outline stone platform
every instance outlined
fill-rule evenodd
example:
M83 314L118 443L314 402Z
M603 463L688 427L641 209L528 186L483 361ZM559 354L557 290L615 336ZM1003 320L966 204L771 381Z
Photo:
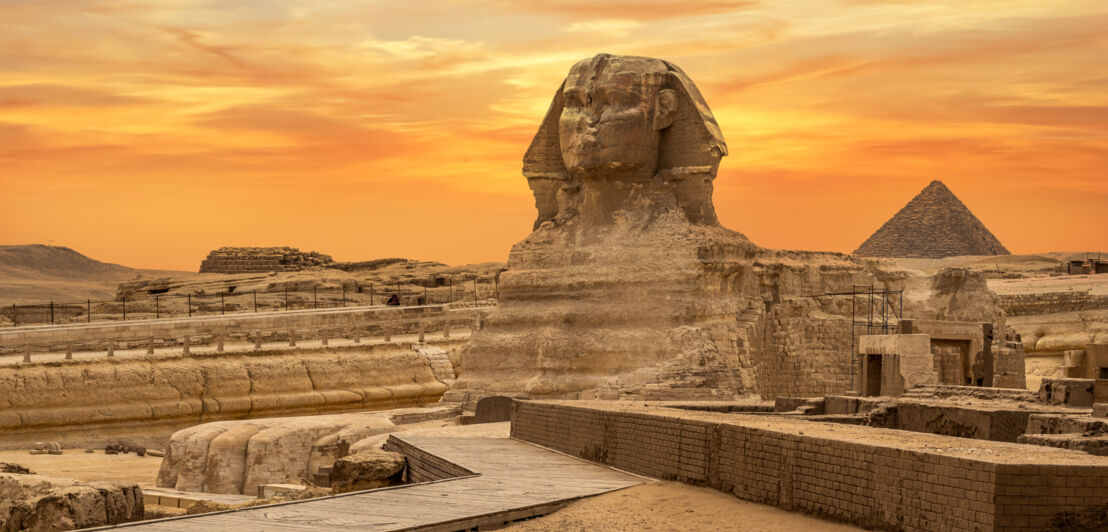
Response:
M749 500L875 528L905 530L1040 530L1049 528L1053 522L1108 505L1108 458L1062 449L859 426L815 422L776 416L691 411L668 407L665 403L594 401L516 401L513 408L511 436L594 461L649 476L707 485Z

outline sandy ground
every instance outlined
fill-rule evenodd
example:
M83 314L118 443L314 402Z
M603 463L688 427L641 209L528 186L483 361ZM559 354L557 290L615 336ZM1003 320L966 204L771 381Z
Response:
M805 530L838 531L854 531L862 529L801 514L791 513L776 507L748 502L717 490L674 482L654 482L582 500L549 515L514 524L505 529L517 532L532 531L661 531L684 530L790 532Z
M134 454L105 455L102 449L90 454L81 449L65 449L62 455L31 455L27 450L11 451L0 451L0 462L15 463L28 468L35 473L48 476L74 479L82 481L112 481L137 483L143 486L154 486L162 458L149 456L139 457Z

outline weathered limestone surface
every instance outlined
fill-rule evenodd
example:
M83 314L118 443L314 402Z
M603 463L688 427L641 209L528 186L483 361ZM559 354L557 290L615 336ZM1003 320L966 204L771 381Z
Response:
M944 184L937 180L932 182L903 208L854 251L855 255L873 257L912 257L935 258L972 255L1006 255L1011 254L999 241Z
M355 444L373 436L397 430L397 425L456 416L462 412L458 404L445 404L433 407L398 409L381 412L364 412L334 415L274 418L206 423L175 432L170 439L157 479L157 486L185 491L256 495L259 486L268 484L305 483L321 468L331 466L335 460L348 455Z
M353 348L318 349L295 352L266 352L188 357L159 357L87 360L0 367L0 433L5 434L0 446L14 446L41 439L60 439L72 444L102 445L110 436L135 433L142 445L161 447L160 439L178 428L208 421L413 406L437 401L448 387L436 378L427 357L404 346L378 345ZM459 349L461 341L437 344L446 349Z
M330 256L315 252L302 252L298 249L289 247L222 247L209 253L208 257L202 261L198 273L254 273L274 271L296 271L316 267L331 265L335 262Z
M79 482L75 480L34 475L0 473L0 530L11 531L27 530L38 531L67 530L115 524L144 519L144 506L142 492L140 486L105 482Z
M748 395L821 395L850 389L851 342L850 299L820 295L848 291L854 284L915 290L905 307L932 319L965 312L988 322L999 315L991 296L974 299L975 293L989 294L980 273L941 273L925 280L904 272L884 272L868 262L840 254L779 251L758 248L743 235L720 226L712 205L712 184L726 145L708 106L688 76L673 64L655 59L602 54L575 65L558 91L525 157L523 171L534 193L538 213L533 232L511 249L507 271L501 275L499 306L462 352L461 367L449 398L463 400L501 393L566 398L677 398Z
M377 450L367 450L337 459L331 469L329 477L332 494L336 494L401 484L406 461L404 455L392 452Z

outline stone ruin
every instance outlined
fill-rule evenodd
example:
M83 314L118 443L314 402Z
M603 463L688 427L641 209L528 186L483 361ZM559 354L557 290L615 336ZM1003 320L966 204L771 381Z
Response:
M895 257L938 258L971 255L1010 255L1009 251L942 182L936 180L931 183L854 251L854 255L870 257Z
M228 274L296 271L332 265L334 261L331 256L315 252L303 252L296 248L288 247L222 247L211 252L201 263L198 273L213 273Z
M712 202L713 180L727 146L711 111L691 79L676 65L657 59L601 54L576 64L556 92L545 118L524 157L523 172L534 195L538 215L531 234L512 248L502 280L499 306L462 352L460 377L446 398L471 401L487 394L521 394L534 397L579 398L698 398L747 396L816 395L850 390L852 370L851 300L840 295L861 284L893 289L920 288L905 304L905 314L917 318L995 321L1002 315L979 273L944 271L927 280L889 271L842 254L769 250L758 247L743 235L719 225Z

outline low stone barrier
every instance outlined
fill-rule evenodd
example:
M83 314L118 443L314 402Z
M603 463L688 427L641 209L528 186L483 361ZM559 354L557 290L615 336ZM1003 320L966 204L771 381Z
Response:
M1108 459L1069 450L923 434L912 434L876 428L790 420L784 417L680 411L627 402L580 401L576 402L516 401L513 406L512 436L604 464L654 477L710 486L746 499L875 528L905 530L1041 530L1081 512L1108 504Z
M118 358L0 366L0 447L16 447L36 439L64 440L96 444L115 434L142 434L159 441L181 427L209 421L414 406L437 401L447 388L433 373L429 359L408 346L388 345L361 346L295 351L273 351L181 357ZM437 346L451 352L461 348L463 340L437 342Z
M420 321L440 321L447 319L471 322L488 313L488 308L449 310L443 305L408 307L369 307L309 310L185 318L158 319L116 323L100 323L19 327L0 330L0 349L27 346L63 346L70 343L152 338L163 339L179 339L191 336L210 336L301 329L309 330L332 329L336 330L349 329L376 323L416 323Z

